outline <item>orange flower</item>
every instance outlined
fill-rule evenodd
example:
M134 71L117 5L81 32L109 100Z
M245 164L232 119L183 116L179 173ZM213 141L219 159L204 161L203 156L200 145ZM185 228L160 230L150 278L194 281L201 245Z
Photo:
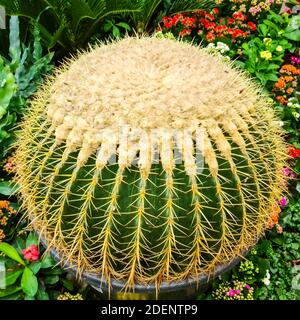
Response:
M279 90L281 90L285 88L286 84L283 77L282 78L281 76L275 84L275 88Z
M291 76L285 76L284 79L286 82L290 82L294 80L295 78Z
M279 219L279 215L281 211L281 209L277 203L272 206L272 212L270 216L267 225L268 223L268 228L272 228L278 223Z
M281 234L283 231L282 225L281 227L278 223L277 226L276 224L277 233Z
M285 91L289 94L291 94L292 93L294 89L291 87L289 88Z
M0 208L3 209L7 209L8 211L10 203L10 202L6 200L0 200Z
M278 96L277 95L276 100L283 105L286 105L288 102L289 101L282 96Z
M288 64L289 65L283 65L281 69L280 68L280 73L286 73L290 75L300 75L300 69L299 69L292 65Z
M5 235L2 229L0 229L0 243L5 237Z
M7 224L8 218L6 217L2 217L0 220L0 224L4 226L8 225Z

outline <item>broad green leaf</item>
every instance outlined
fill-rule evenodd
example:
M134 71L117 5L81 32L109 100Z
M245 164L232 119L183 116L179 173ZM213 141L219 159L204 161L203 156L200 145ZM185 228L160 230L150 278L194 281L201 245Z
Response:
M15 270L10 272L6 272L6 278L5 282L7 287L13 285L19 277L23 272L24 270L22 269L20 270Z
M23 275L21 281L21 286L24 293L29 296L34 296L36 293L38 289L38 281L36 277L30 269L26 267L23 273Z
M67 279L62 278L60 281L65 288L70 291L73 291L74 290L74 286L73 282Z
M120 30L115 26L113 26L113 30L112 33L113 31L113 36L116 38L120 38L121 34L120 35Z
M11 196L15 194L17 191L19 187L18 185L9 181L3 181L5 182L0 182L0 194L7 196Z
M124 22L120 22L116 24L116 25L121 27L129 31L131 31L131 27L126 23Z
M25 263L19 255L15 248L12 246L8 244L3 242L4 243L0 243L0 251L2 252L10 258L21 264L25 266Z
M49 300L49 296L44 287L41 283L39 283L38 288L38 290L36 294L36 299L39 300Z
M55 275L51 276L53 275L49 276L51 275L47 276L45 276L44 280L45 284L49 284L50 285L56 284L59 280L59 276Z
M16 69L20 60L21 54L20 36L19 33L19 18L16 16L11 16L10 21L10 35L9 33L10 45L9 52L12 59L12 64L13 64L15 69Z
M42 263L43 262L37 261L32 263L31 263L29 267L31 271L35 274L37 274L40 269L41 269Z
M17 292L21 291L22 289L21 287L17 286L11 286L5 289L0 290L0 298L2 298L12 295Z

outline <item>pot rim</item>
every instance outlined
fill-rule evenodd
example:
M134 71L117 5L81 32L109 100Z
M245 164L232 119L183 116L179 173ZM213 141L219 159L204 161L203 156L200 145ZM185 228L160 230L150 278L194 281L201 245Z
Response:
M238 264L245 255L249 252L251 248L244 251L238 256L226 263L217 266L213 272L209 274L201 274L196 277L191 277L184 279L180 280L168 281L162 281L159 288L160 293L170 292L175 290L185 289L188 287L196 287L207 284L211 280L228 271ZM125 282L118 280L112 278L109 285L106 280L96 273L87 271L84 271L82 277L86 282L92 286L97 290L112 291L122 291L125 286ZM58 263L65 269L71 272L76 275L78 267L62 261L59 256L58 252L52 247L49 251L54 260ZM132 289L132 292L139 293L143 293L151 291L156 293L157 289L155 284L144 284L136 283ZM41 242L46 248L47 246L45 239L41 237Z

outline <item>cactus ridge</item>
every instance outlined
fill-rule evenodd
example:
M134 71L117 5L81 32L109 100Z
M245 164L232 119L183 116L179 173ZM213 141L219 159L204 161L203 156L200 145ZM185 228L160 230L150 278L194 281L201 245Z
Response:
M204 273L211 274L218 265L229 261L254 244L263 233L275 202L285 189L281 168L285 165L286 148L277 117L259 88L250 81L244 73L200 48L167 39L141 38L129 38L118 42L100 46L66 63L43 85L34 99L21 127L16 152L17 181L21 186L21 198L33 225L47 240L48 248L55 248L66 262L78 265L79 276L85 270L100 273L109 283L112 278L126 281L125 289L132 288L135 283L155 283L158 289L162 281L183 279ZM196 132L199 127L203 136L202 151L204 159L202 171L197 170L195 150ZM181 84L184 90L171 91L179 72L185 72L190 80L190 84ZM144 95L136 81L140 74L151 90ZM112 52L115 58L110 70L103 69L103 63ZM175 145L180 149L183 161L180 165L175 162ZM128 125L124 139L115 128ZM153 162L155 147L160 151L159 161ZM124 71L124 58L128 53L128 70ZM110 164L108 159L116 153L116 163ZM205 87L197 91L195 85L198 81ZM145 98L145 105L141 106L137 99ZM168 64L175 76L166 72ZM130 162L138 155L136 165ZM202 72L210 69L212 73L207 75ZM162 94L169 91L168 100ZM133 55L136 59L136 64L131 63ZM132 113L127 112L131 102ZM102 86L111 79L110 85ZM154 135L152 129L159 129ZM167 49L171 54L168 60Z

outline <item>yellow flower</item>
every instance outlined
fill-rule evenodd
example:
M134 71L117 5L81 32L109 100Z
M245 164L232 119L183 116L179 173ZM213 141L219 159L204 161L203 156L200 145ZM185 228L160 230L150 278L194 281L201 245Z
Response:
M276 47L276 51L278 52L282 52L283 51L283 47L279 45Z
M272 59L272 53L268 51L261 51L260 53L260 57L266 60L268 60Z

